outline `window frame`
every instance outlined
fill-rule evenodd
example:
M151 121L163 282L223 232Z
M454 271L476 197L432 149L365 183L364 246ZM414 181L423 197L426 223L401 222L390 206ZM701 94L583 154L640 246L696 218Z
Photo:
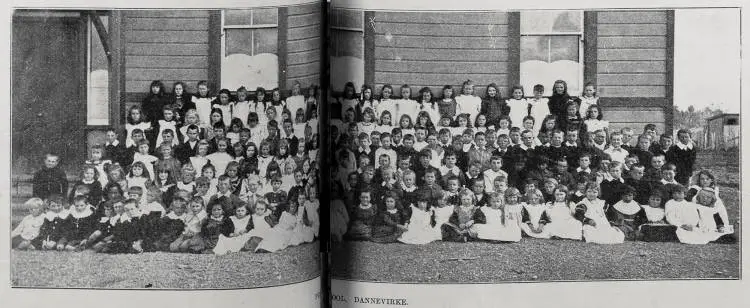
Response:
M100 127L107 127L114 124L111 115L112 103L110 99L111 86L109 76L111 73L109 66L109 61L106 55L106 50L103 50L107 64L107 71L108 77L106 87L107 92L105 96L106 100L106 116L101 119L90 119L89 110L93 96L92 93L92 80L91 75L92 71L92 51L93 43L95 38L100 39L96 28L90 15L85 14L86 33L85 68L86 87L85 85L86 102L85 127L91 128ZM104 27L109 28L110 16L105 13L96 13L100 18L105 17L107 18L107 23Z
M585 44L584 40L585 36L585 10L552 10L558 12L580 12L580 20L579 18L580 31L540 32L536 31L524 32L521 26L519 29L519 46L523 37L551 37L578 36L578 63L580 64L579 68L578 77L581 82L577 90L582 91L586 83L584 74L585 68L584 58L585 48ZM521 11L519 15L521 20L521 24L523 24L524 13L527 12L539 11L537 10L530 10L526 11ZM578 96L578 93L571 94L570 88L570 81L566 80L568 87L568 94L572 96ZM533 96L533 91L525 91L527 97ZM520 65L524 61L519 61L519 76L521 76ZM523 50L519 48L519 60ZM545 92L551 91L545 84ZM551 39L548 44L551 53ZM547 60L551 60L549 56Z
M358 33L362 40L362 48L360 53L361 57L360 58L364 60L364 32L365 22L364 11L360 10L353 9L339 8L334 8L334 10L342 11L346 11L357 12L361 15L360 19L360 23L361 27L357 28L355 27L335 26L333 21L330 26L331 31L342 31L351 33L356 32ZM340 56L337 52L339 49L337 44L336 46L332 46L332 57L336 57ZM339 40L334 43L339 44ZM335 16L335 14L331 14ZM333 37L333 33L331 36Z
M250 11L250 23L243 25L225 25L226 18L226 14L227 10L233 10L231 9L222 9L221 12L221 51L220 55L222 60L227 56L226 51L226 29L247 29L251 30L250 57L255 55L254 44L255 34L254 29L271 29L275 28L278 30L279 26L278 18L276 24L253 24L253 18L256 9L261 9L259 8L252 8L250 9L246 9ZM276 53L278 53L278 44L276 47ZM278 8L276 8L276 13L278 17ZM278 31L277 33L277 39L278 37Z

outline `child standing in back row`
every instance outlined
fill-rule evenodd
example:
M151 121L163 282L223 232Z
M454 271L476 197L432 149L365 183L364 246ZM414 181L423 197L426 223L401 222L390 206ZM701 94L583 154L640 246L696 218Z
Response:
M524 91L522 85L516 85L511 88L511 96L506 102L510 109L509 115L511 127L522 127L524 118L529 115L529 104L524 97Z
M190 100L195 104L197 113L198 113L198 118L201 122L201 127L205 127L209 124L211 112L211 103L214 99L210 94L208 87L207 81L200 81L197 86L198 92Z
M455 99L457 106L456 114L468 114L468 122L470 123L474 122L477 116L481 110L481 104L482 102L480 98L474 94L474 83L470 80L466 80L462 85L462 94L456 97Z

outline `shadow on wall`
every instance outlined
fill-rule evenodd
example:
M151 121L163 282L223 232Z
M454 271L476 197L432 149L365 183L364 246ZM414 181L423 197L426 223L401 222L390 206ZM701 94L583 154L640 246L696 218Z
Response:
M342 57L331 57L330 62L331 69L330 76L331 87L333 91L343 91L344 84L348 82L353 82L358 93L360 88L364 83L364 60L360 58L348 56Z

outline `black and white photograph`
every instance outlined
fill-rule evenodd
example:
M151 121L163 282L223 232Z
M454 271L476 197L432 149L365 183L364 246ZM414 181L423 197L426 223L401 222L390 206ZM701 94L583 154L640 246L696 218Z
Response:
M740 280L740 206L740 8L714 8L545 9L456 11L432 9L407 11L334 7L329 13L329 45L330 80L327 166L330 183L331 279L364 282L431 284L623 280Z
M244 289L288 285L321 277L320 241L321 207L319 132L320 90L324 49L324 2L309 2L301 5L254 7L250 1L242 8L183 9L178 7L133 9L81 8L13 8L10 24L11 95L10 202L10 248L10 285L15 288L179 289Z

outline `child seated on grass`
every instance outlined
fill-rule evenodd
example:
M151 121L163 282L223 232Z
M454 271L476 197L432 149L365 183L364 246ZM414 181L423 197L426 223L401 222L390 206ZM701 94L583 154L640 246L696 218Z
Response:
M534 188L527 191L525 195L525 201L522 205L522 213L523 223L521 227L525 235L535 238L550 238L549 234L545 231L544 226L548 219L546 216L546 210L547 208L545 204L542 192L538 189Z
M487 223L483 213L475 205L476 202L474 193L468 189L463 189L459 195L460 197L460 204L455 209L448 222L448 223L442 225L442 239L448 241L463 242L467 242L469 238L477 238L476 230L470 228L476 223L482 224Z
M645 216L644 222L638 226L637 236L639 240L649 242L668 242L677 241L675 232L677 227L668 224L665 219L665 210L662 204L663 197L665 193L662 189L653 189L650 194L647 205L642 205L643 212Z
M65 223L68 227L65 233L64 238L61 242L65 242L65 246L64 249L68 251L79 251L85 249L87 245L87 239L97 228L97 217L87 201L87 196L78 196L73 199L74 208L67 217Z
M170 251L169 246L172 243L180 237L185 227L186 210L188 201L182 198L174 198L171 203L170 212L163 216L158 218L156 222L155 235L154 233L152 247L153 251Z
M11 242L12 248L20 250L33 250L38 249L31 242L38 237L40 233L40 230L45 220L45 215L43 214L44 206L44 201L40 198L35 197L28 200L24 203L24 207L29 209L30 214L24 217L17 227L11 232Z
M64 210L63 204L64 200L61 194L51 194L45 202L45 206L47 211L44 215L45 217L39 231L39 235L32 241L32 246L38 249L47 250L63 250L65 246L64 236L67 229L67 223L66 219L69 214L68 212Z
M406 223L407 219L405 210L399 210L397 203L398 196L393 192L388 192L383 199L383 208L384 210L379 213L376 225L373 229L373 241L381 243L390 243L394 242L407 230Z
M554 189L553 196L553 200L547 203L545 213L548 221L544 226L544 231L548 233L551 238L559 238L566 239L581 240L582 236L582 223L573 216L575 207L573 202L568 201L568 188L563 185L559 185Z
M704 206L685 200L685 196L686 188L681 185L675 185L672 192L672 199L665 204L665 215L668 223L677 227L676 233L677 237L681 243L692 244L706 244L710 242L715 241L723 235L717 228L713 216L712 209L708 209ZM706 204L711 204L711 197L707 194L697 195L695 199L701 199L700 202Z
M399 242L407 244L426 244L439 239L439 234L434 230L435 222L435 215L428 202L429 197L426 192L421 192L415 205L410 205L407 215L404 219L402 224L395 226L397 232L403 232L398 238Z
M204 202L202 197L193 197L189 203L189 211L185 216L185 228L181 235L174 241L170 245L170 251L175 252L189 252L192 245L199 242L199 236L203 223L207 218L207 214L204 208Z
M371 202L371 192L368 190L364 190L359 193L359 205L355 207L351 216L350 228L348 232L345 236L351 240L370 240L372 235L372 229L377 215L376 210L377 208Z
M586 198L576 206L576 218L583 223L583 234L585 241L600 244L610 244L623 243L625 235L619 229L612 227L607 219L606 214L605 201L598 198L600 191L598 185L594 182L588 182L585 191Z
M626 240L635 240L638 227L641 224L646 220L645 214L643 208L634 200L635 190L632 186L627 186L625 191L621 193L621 200L612 205L608 209L607 216L612 225L623 232Z
M228 237L235 231L233 223L229 217L224 214L224 206L219 202L209 204L210 215L203 223L200 234L200 240L191 247L191 250L196 253L200 252L206 254L213 254L221 235Z
M482 240L506 242L518 242L521 238L521 230L518 223L514 221L514 217L505 210L504 197L498 190L488 194L489 198L489 205L481 207L480 210L485 217L485 224L478 223L471 226L477 235L477 238Z

